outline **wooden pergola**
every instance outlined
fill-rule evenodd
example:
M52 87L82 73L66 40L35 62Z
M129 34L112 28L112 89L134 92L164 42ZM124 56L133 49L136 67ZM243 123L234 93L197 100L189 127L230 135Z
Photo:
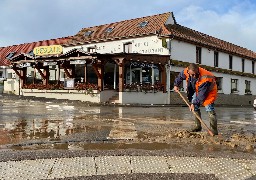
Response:
M43 84L48 84L49 78L49 66L44 66L44 62L55 62L59 69L63 68L65 73L68 78L74 78L74 74L75 69L73 64L70 64L70 61L84 60L88 63L91 63L94 70L96 74L98 79L98 83L97 83L99 90L103 90L104 67L107 62L115 62L118 67L119 73L118 77L119 85L119 90L121 93L124 89L124 74L125 64L131 62L131 61L135 62L153 64L159 67L161 74L161 82L164 86L164 92L166 89L166 73L165 66L170 58L170 55L145 54L131 53L103 54L95 53L90 53L86 52L81 49L75 48L61 55L35 56L23 53L15 56L11 59L12 68L19 77L21 81L21 87L26 83L26 75L27 67L23 65L30 62L33 66L40 74L43 80ZM86 69L86 65L84 71L86 76L87 67ZM58 75L58 80L60 79L60 75ZM86 80L86 77L83 78Z

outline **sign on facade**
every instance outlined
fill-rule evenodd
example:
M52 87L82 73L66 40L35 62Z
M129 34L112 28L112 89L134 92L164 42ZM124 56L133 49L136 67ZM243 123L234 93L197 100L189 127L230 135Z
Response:
M86 60L74 60L72 61L71 59L70 64L86 64Z
M21 68L26 67L30 67L31 65L31 63L23 63L19 64L19 67Z
M70 89L74 88L74 79L72 78L68 79L65 79L64 82L64 88L67 89L72 88Z
M44 61L43 66L50 66L57 65L57 62L45 62Z
M33 53L38 56L48 55L52 55L61 54L63 51L63 47L60 45L52 45L50 46L41 46L34 48Z

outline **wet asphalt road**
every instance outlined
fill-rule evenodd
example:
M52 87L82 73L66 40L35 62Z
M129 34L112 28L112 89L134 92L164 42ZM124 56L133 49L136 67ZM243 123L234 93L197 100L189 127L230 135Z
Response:
M90 104L75 102L58 101L43 99L19 99L18 96L2 96L0 103L0 129L1 133L0 138L0 144L2 148L19 149L51 149L71 149L86 150L102 148L103 149L116 149L117 147L114 142L118 140L133 140L144 135L148 139L154 140L159 134L168 136L169 129L189 129L193 124L193 116L187 107L170 107L162 106L158 107L154 106L136 107L98 106L91 106ZM241 132L255 134L256 128L256 111L251 107L216 107L220 134L228 135L232 133ZM171 146L159 143L155 145L153 149L167 149ZM202 114L202 118L209 127L208 117L202 106L201 110ZM127 145L123 145L123 148L136 148L136 146L129 146L130 141ZM151 150L151 147L144 145L145 149ZM72 144L64 142L74 142ZM19 146L12 146L13 144Z
M187 107L172 107L160 106L134 107L102 106L76 102L48 100L44 99L20 99L16 96L2 96L0 103L1 108L0 111L0 161L16 161L28 159L92 156L113 155L129 155L142 156L153 155L176 156L224 157L248 159L255 159L255 153L251 152L244 152L233 149L214 148L206 145L195 144L192 149L190 144L172 144L153 142L159 134L166 134L168 137L169 129L188 129L193 123L193 118L192 114ZM219 131L224 135L240 132L255 134L256 128L256 111L251 107L217 107L216 110L218 117ZM114 175L83 177L77 177L76 179L216 179L215 175L197 174L134 174L130 175ZM147 139L152 138L152 142L141 143L136 142L136 138L146 135ZM209 125L207 114L202 107L202 119ZM67 179L73 179L75 178L64 178Z

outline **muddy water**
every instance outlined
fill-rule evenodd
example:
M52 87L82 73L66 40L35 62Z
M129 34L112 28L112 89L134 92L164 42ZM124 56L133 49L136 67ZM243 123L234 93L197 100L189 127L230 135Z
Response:
M81 150L98 149L132 149L130 148L151 150L160 149L187 149L217 151L243 151L251 153L255 153L256 137L256 111L251 107L235 107L237 108L220 107L216 107L220 136L210 137L206 131L199 133L191 133L187 131L193 124L193 114L185 107L118 107L110 106L90 106L80 103L66 103L60 102L23 100L3 98L0 102L1 107L0 112L0 149L68 149L72 150L77 149ZM208 116L202 107L202 118L209 127Z

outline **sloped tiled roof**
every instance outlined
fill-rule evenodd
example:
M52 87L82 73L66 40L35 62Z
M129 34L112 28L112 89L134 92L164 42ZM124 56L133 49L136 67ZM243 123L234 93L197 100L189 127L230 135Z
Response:
M6 58L7 55L12 52L16 52L15 53L13 57L23 53L28 53L36 47L41 46L57 45L61 45L67 43L67 41L72 37L64 37L60 38L54 39L40 41L36 42L20 44L21 45L15 45L11 46L3 47L0 48L0 66L6 66L10 65L10 63L9 59Z
M25 60L23 59L27 58L30 59L34 59L34 56L26 53L22 53L15 55L10 59L13 61L21 59Z
M9 65L10 63L6 56L11 52L17 52L14 56L22 53L28 53L36 47L40 46L57 45L64 45L69 46L97 42L131 38L132 37L141 37L151 35L157 35L165 37L165 36L191 43L196 44L203 47L208 47L211 49L227 53L235 54L239 56L251 59L256 59L256 53L250 50L219 39L205 34L177 24L174 17L171 12L161 14L128 20L102 25L86 28L84 28L80 31L74 36L67 37L41 41L36 42L10 46L6 47L0 47L0 66ZM138 25L142 22L149 22L145 27L141 27ZM94 31L90 36L83 36L88 31ZM115 28L110 32L105 32L109 28Z
M90 42L106 41L109 40L126 38L130 37L143 36L153 34L157 34L161 33L162 35L166 35L171 33L165 28L167 27L164 26L171 14L170 12L167 13L150 16L143 17L129 20L102 25L86 28L84 28L75 35L72 39L67 45L73 45L82 44ZM138 25L142 22L148 22L148 23L145 27L141 27ZM84 34L89 31L93 31L93 33L89 36L84 36ZM105 31L109 28L113 28L112 32L107 32Z
M175 39L178 39L192 43L195 43L204 46L208 47L214 50L219 51L235 54L240 55L238 56L245 57L251 59L255 59L256 57L256 53L246 48L241 47L225 41L205 34L191 29L177 24L173 25L170 24L166 25L167 29L171 32L171 36Z
M80 53L84 55L88 55L88 52L87 52L80 48L76 48L72 49L61 56L69 56L71 54L76 54Z

